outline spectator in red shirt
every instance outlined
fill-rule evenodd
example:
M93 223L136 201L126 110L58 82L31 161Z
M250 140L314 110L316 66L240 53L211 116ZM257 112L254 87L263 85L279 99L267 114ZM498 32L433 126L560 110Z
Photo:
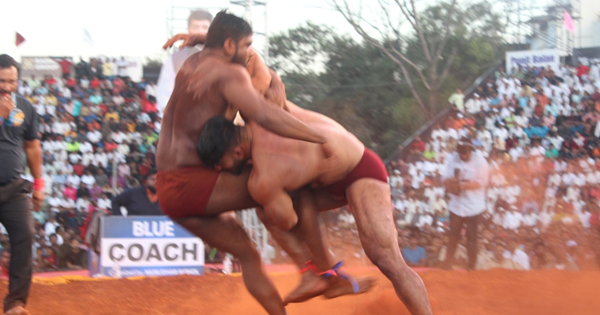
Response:
M75 79L67 75L66 78L66 84L70 89L74 89L77 83Z
M81 177L84 173L85 169L85 167L80 160L78 163L73 166L73 170L76 175Z
M111 140L107 142L105 146L105 150L108 152L116 150L118 146L114 141L114 140L111 139Z
M93 77L93 78L90 82L90 88L95 89L101 87L101 82L97 77Z
M120 93L125 85L124 81L117 77L113 82L113 85L115 93L113 94L117 94Z
M422 153L425 151L425 144L421 139L420 137L416 137L416 138L411 145L411 149L416 150Z
M55 59L59 64L61 67L63 78L65 78L65 79L69 76L70 76L72 64L72 62L66 58L61 58L63 59Z
M45 81L48 87L51 87L57 84L57 82L55 78L53 76L49 75L47 76L46 77Z
M577 76L581 78L583 75L587 75L590 69L590 68L583 64L580 64L577 68Z
M142 110L147 113L154 122L156 119L157 107L156 103L156 99L152 96L151 95L147 101L146 100L142 101Z

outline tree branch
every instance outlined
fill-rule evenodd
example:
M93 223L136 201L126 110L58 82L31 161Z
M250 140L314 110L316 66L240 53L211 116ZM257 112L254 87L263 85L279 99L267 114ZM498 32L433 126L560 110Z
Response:
M449 11L446 18L444 22L445 28L444 34L442 37L440 45L437 48L435 53L436 57L440 57L442 53L448 40L450 37L450 22L453 17L454 16L457 3L457 0L453 0L449 9Z
M453 61L457 54L458 50L455 46L452 50L451 54L445 64L444 67L443 71L437 83L439 89L440 86L441 87L449 73L449 69L451 68Z
M427 60L430 61L432 60L427 41L426 40L423 35L422 28L421 24L420 23L419 14L417 13L415 5L414 0L410 0L412 11L414 15L415 27L415 31L416 31L424 53Z

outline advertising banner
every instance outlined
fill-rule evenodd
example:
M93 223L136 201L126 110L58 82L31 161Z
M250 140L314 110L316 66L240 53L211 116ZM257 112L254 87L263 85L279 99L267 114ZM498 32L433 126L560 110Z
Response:
M555 49L550 49L546 50L540 50L518 51L506 52L506 63L505 72L509 74L511 73L513 68L517 68L519 65L524 66L528 65L534 67L543 67L547 68L549 67L554 70L559 69L560 60L559 51Z
M21 78L25 79L29 79L33 75L38 79L42 78L46 75L51 75L59 79L62 75L62 70L61 66L59 62L63 59L67 59L71 62L73 62L71 57L59 57L41 56L36 57L21 57L21 63L20 74Z
M90 266L90 272L92 276L126 277L143 276L167 276L187 274L192 275L203 275L204 257L204 245L201 240L165 216L135 216L133 217L103 217L101 227L101 253L95 269Z

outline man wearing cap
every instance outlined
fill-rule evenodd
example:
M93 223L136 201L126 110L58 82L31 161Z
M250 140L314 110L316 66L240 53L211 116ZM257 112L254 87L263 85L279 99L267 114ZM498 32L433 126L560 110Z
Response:
M450 268L459 241L462 228L466 223L466 231L468 258L468 270L474 270L477 256L477 228L480 215L486 210L485 190L488 184L489 170L488 163L480 152L475 150L470 139L463 138L458 144L457 151L448 156L442 176L448 194L450 198L448 206L450 213L450 228L446 259L443 265L446 269Z

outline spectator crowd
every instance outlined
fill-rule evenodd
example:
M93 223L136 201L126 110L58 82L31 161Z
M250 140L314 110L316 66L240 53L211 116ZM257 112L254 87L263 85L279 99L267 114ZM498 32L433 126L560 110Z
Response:
M154 154L160 128L161 119L156 106L156 83L134 82L127 74L127 64L126 60L92 58L89 62L81 61L75 65L68 59L59 60L63 74L61 78L50 76L21 78L18 91L29 100L39 115L39 132L42 144L46 201L42 211L33 213L36 231L34 249L34 267L36 271L87 268L87 248L85 244L85 234L89 219L94 211L111 212L111 198L124 189L141 185L154 167ZM9 247L6 234L2 234L0 245L4 249ZM9 251L3 250L2 260L10 259Z
M459 139L468 138L486 158L491 169L487 191L487 210L479 227L477 269L503 268L520 270L543 269L597 269L600 257L600 64L595 60L591 66L562 66L558 69L533 68L526 66L513 69L509 75L500 69L466 99L459 89L449 98L453 112L431 131L426 140L415 138L403 158L390 161L388 169L395 219L405 260L412 266L439 267L445 256L449 215L447 198L441 174L448 154L455 151ZM33 213L37 230L33 250L36 271L87 268L86 228L92 213L98 211L111 212L112 198L123 189L142 185L155 166L154 155L161 123L161 114L156 107L156 86L154 82L135 82L128 77L124 60L94 58L74 64L65 59L60 61L63 77L21 78L19 90L34 106L39 116L39 131L42 142L47 199L42 211ZM347 233L356 233L353 217L343 209L335 214L326 214L333 243L348 243ZM455 268L465 268L467 255L463 239L455 255ZM6 273L11 254L2 250L0 268ZM0 245L4 250L10 245L4 232L0 237ZM359 246L358 241L345 246Z
M448 201L441 175L448 155L456 150L457 140L467 138L486 158L490 167L489 184L486 191L487 207L478 231L478 252L476 269L504 268L521 270L542 269L560 269L573 270L596 269L600 260L600 67L599 60L593 60L591 66L582 65L575 67L562 65L557 69L522 67L514 68L509 75L501 68L465 100L465 96L459 89L449 98L453 111L431 131L426 140L417 137L407 149L407 155L389 162L388 169L396 222L400 233L402 252L408 263L415 266L439 267L445 257L448 223ZM455 255L455 268L466 267L467 256L464 237Z

